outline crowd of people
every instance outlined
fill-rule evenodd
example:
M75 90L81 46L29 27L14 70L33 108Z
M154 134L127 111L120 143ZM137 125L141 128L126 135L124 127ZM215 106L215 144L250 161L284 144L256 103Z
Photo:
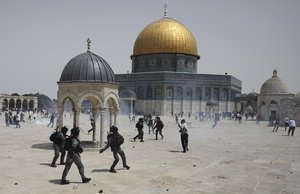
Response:
M70 136L67 135L69 129L65 126L59 129L57 120L57 126L55 127L55 131L49 138L53 143L54 156L50 165L52 167L57 167L56 163L60 155L60 164L65 166L62 173L61 184L69 184L69 182L66 178L71 167L74 162L77 167L83 183L87 183L90 182L91 178L86 177L84 171L84 167L80 156L83 152L83 148L80 141L79 136L80 131L78 127L75 127L70 130ZM138 133L137 135L133 137L133 141L139 140L140 142L144 142L144 126L146 126L148 133L154 135L156 140L158 140L158 136L162 141L164 138L163 131L164 123L159 115L154 117L150 114L139 118L135 124L135 116L128 117L130 122L134 122ZM119 133L119 129L115 126L111 126L107 138L107 143L98 151L101 153L110 148L113 154L114 160L109 170L112 174L117 172L115 168L120 159L119 155L122 160L123 168L129 170L130 168L127 163L125 154L121 147L124 142L123 136ZM182 114L174 114L175 122L179 129L178 131L181 139L182 152L185 153L190 150L188 145L189 141L188 124L184 119ZM296 126L295 120L287 118L281 122L279 117L277 117L273 122L273 132L277 132L280 126L284 126L284 130L288 132L287 136L292 135L293 137ZM20 128L20 122L25 122L25 113L18 111L15 112L11 111L5 111L5 120L6 126L15 125ZM213 123L212 128L216 127L221 118L227 118L221 113L216 112L212 118ZM55 118L59 118L54 112L47 115L49 122L48 127L54 127ZM238 113L231 113L230 119L242 123L243 114ZM30 111L28 114L28 120L36 119L36 112ZM92 128L88 132L94 130L95 119L91 116L90 119ZM255 123L259 125L262 118L257 114ZM41 111L41 115L46 116ZM181 117L180 122L178 117Z
M79 139L79 135L80 131L78 127L74 127L71 131L70 136L67 136L68 128L64 126L61 130L56 129L55 132L48 138L53 142L54 156L51 163L51 167L57 167L56 162L60 155L60 164L65 166L63 171L61 180L60 184L64 185L70 183L66 178L73 162L74 162L77 167L83 183L87 183L92 179L85 176L84 170L84 166L81 160L80 154L82 154L83 150L81 143ZM109 148L110 148L113 154L114 160L111 166L109 171L112 173L117 173L115 168L118 163L120 159L119 156L120 156L122 160L123 168L129 170L130 168L127 163L125 154L121 147L124 142L123 136L117 132L120 130L115 126L111 126L108 133L107 138L107 142L104 146L100 148L99 153L102 153ZM138 138L142 142L144 142L144 134L143 130L145 122L149 128L149 134L152 132L155 136L155 140L158 140L158 135L160 135L162 141L164 136L163 137L162 131L164 127L164 124L160 117L156 116L153 120L151 115L147 115L149 116L139 118L135 126L137 127L138 133L133 139L135 142ZM185 121L185 119L181 119L180 125L178 122L179 131L178 131L180 135L182 148L184 153L189 150L188 145L188 127ZM65 155L67 156L65 161Z

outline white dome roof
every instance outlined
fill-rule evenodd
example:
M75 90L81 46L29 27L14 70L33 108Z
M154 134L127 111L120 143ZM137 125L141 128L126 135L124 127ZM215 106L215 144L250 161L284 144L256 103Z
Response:
M261 87L260 94L287 94L289 93L286 85L277 75L277 71L276 68L273 72L273 76L269 79L265 81Z

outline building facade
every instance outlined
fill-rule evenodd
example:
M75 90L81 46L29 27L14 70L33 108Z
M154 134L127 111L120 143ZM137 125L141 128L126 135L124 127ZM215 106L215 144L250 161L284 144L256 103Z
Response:
M131 57L132 61L132 69L131 73L123 74L115 74L116 80L119 85L120 108L122 114L144 114L167 115L178 113L193 114L201 112L210 112L214 111L225 112L230 112L235 110L234 98L236 94L241 93L242 84L240 80L231 75L197 74L198 68L197 62L200 58L198 53L196 40L190 31L181 23L166 16L157 20L145 27L140 33L136 39Z
M86 108L82 106L82 101L89 101L91 105L91 116L93 117L92 134L92 141L99 145L103 145L106 138L106 134L105 131L108 131L111 126L117 124L117 114L119 109L118 85L115 81L114 73L109 64L101 57L89 51L91 41L88 38L88 51L80 54L74 57L67 63L62 72L60 79L57 83L58 87L57 97L58 101L57 105L59 116L59 128L61 129L64 125L64 120L65 102L69 101L72 108L73 118L73 127L80 127L80 112ZM105 129L105 114L107 113L109 117L109 124L108 129ZM100 114L100 118L96 116Z
M269 120L270 124L277 116L280 120L282 126L284 123L286 118L290 119L294 119L299 125L300 121L300 91L295 95L289 92L287 87L285 83L279 78L277 74L276 68L273 72L273 76L269 79L264 82L261 88L260 94L258 94L257 102L258 112L262 117L263 120Z
M37 97L29 96L18 96L6 95L2 95L1 94L0 99L1 110L19 110L24 111L33 110L37 109L38 105L38 101Z
M285 83L279 78L277 74L277 70L275 69L271 78L270 78L263 83L261 87L260 94L258 94L257 102L258 112L262 117L263 120L273 120L278 116L280 116L282 111L288 107L284 107L284 105L280 102L284 99L289 100L293 99L294 94L290 93L289 92L287 87ZM282 117L281 120L285 120Z

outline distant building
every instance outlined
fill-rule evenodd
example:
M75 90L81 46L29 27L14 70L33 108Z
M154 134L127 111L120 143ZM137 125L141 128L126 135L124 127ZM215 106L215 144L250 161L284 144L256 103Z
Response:
M280 100L280 104L281 104L279 111L280 114L279 115L283 122L286 117L290 119L294 119L295 120L297 125L299 126L300 122L300 92L299 92L292 98L285 98Z
M35 110L38 106L38 101L37 97L29 96L15 96L3 94L1 94L0 97L0 102L1 110L20 110L24 111L31 110Z
M197 74L197 62L200 58L198 53L196 40L190 31L182 24L182 23L166 16L155 21L144 28L140 33L135 41L131 57L132 63L132 68L131 73L123 74L115 74L116 80L119 85L120 109L122 114L138 114L169 115L173 113L195 114L201 112L210 112L219 111L230 112L235 110L235 103L234 101L235 95L241 93L242 86L242 82L238 79L231 75L201 74Z
M117 124L117 114L119 109L118 85L115 81L115 75L109 64L100 56L91 52L90 47L91 40L89 38L87 41L88 48L86 52L79 54L71 59L65 66L61 74L60 79L57 83L58 85L57 100L57 105L59 117L59 128L61 129L64 125L64 112L67 111L72 110L73 122L73 127L77 127L81 126L80 119L80 113L85 111L88 108L91 112L91 116L93 117L92 136L92 141L100 145L103 145L106 138L105 127L105 113L109 119L109 127Z
M294 108L291 103L288 103L293 101L294 94L290 93L289 92L285 83L279 78L277 74L276 68L273 72L273 76L269 79L264 82L261 87L260 94L258 94L257 105L258 109L258 113L261 114L263 120L273 120L277 117L275 116L280 116L281 120L283 121L285 116L293 117L295 116L289 115L283 115L284 112L289 112L293 110Z

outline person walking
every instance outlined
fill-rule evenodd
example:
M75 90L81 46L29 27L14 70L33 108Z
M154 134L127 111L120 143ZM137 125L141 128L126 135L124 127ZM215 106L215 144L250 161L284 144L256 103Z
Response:
M272 131L273 132L277 132L277 131L279 127L279 125L280 119L278 115L274 121L274 127Z
M37 115L35 111L33 114L33 119L36 120Z
M181 122L181 124L178 124L178 126L180 129L179 131L181 135L181 142L184 154L187 151L189 151L188 146L188 133L187 124L185 123L185 119L182 119Z
M140 142L144 142L143 137L144 134L143 129L143 125L144 121L143 118L139 118L139 120L136 124L136 128L138 129L138 135L137 135L133 138L135 142L137 138L140 139Z
M92 128L88 130L88 134L90 134L90 132L94 130L95 126L94 120L93 116L90 116L90 123L92 127Z
M158 132L160 135L162 140L164 136L162 134L162 130L164 126L164 125L161 119L159 118L161 117L156 117L156 123L154 127L153 126L153 130L156 129L156 139L155 140L159 139L158 138Z
M259 125L262 118L262 115L259 113L256 117L256 124Z
M55 117L53 112L50 117L50 121L48 125L47 126L48 128L51 124L52 129L53 127Z
M66 140L67 136L68 128L64 126L65 127L62 127L61 131L56 132L55 138L54 138L53 142L54 156L51 165L51 167L57 167L56 162L59 157L59 156L61 152L60 163L62 165L66 164L65 163L64 160L66 152L64 148L65 138Z
M153 135L154 133L153 122L151 114L149 114L147 119L147 123L149 130L149 135L151 131L152 130Z
M215 113L214 119L214 123L212 127L213 128L216 126L218 121L220 120L219 113Z
M108 141L108 142L105 147L101 148L99 151L100 154L110 147L114 157L114 161L110 168L110 172L113 173L117 173L117 170L116 172L115 167L119 161L119 156L117 155L120 155L122 160L123 166L123 167L128 170L131 168L127 165L126 161L126 157L124 152L121 148L121 146L124 142L124 138L118 133L118 129L115 125L110 128L110 132L107 137Z
M6 127L9 127L9 114L6 110L5 112L5 119Z
M289 126L288 135L287 135L288 137L291 131L291 136L295 135L294 134L294 131L296 127L296 123L295 120L291 119L290 121L289 119Z
M288 117L285 117L285 131L286 131L288 127L289 129L289 121Z
M176 112L175 117L175 121L177 125L178 123L178 114Z
M60 184L64 185L65 184L69 184L69 181L66 180L67 175L74 161L79 171L79 173L82 179L82 183L88 183L91 179L92 178L87 178L84 173L84 167L81 160L80 153L84 152L80 142L80 141L78 138L80 131L81 130L77 127L74 127L71 131L71 136L66 139L65 145L65 149L67 147L68 152L65 166ZM68 139L71 141L67 141Z
M20 124L21 116L19 112L20 111L18 111L15 116L16 119L15 120L16 128L20 128L21 127Z

